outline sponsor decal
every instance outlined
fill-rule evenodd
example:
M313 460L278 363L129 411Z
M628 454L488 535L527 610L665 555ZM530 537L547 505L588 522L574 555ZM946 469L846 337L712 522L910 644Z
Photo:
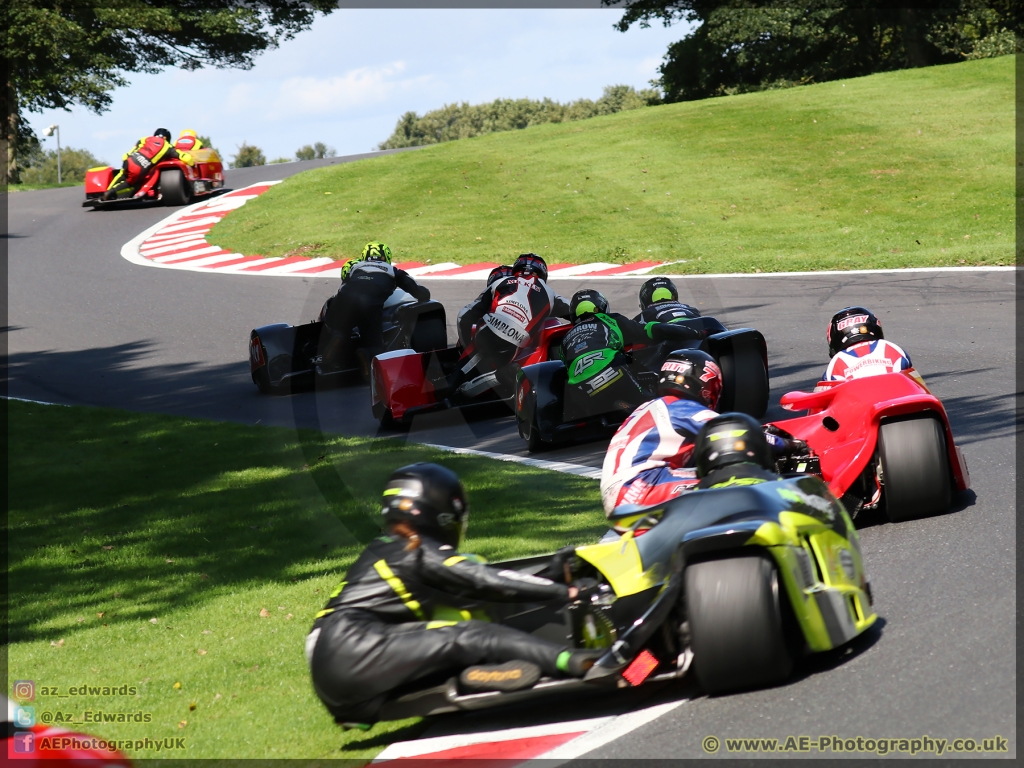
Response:
M784 499L791 502L799 503L821 512L824 516L830 520L834 519L834 510L830 501L822 497L809 494L795 487L778 489L779 495Z
M849 327L866 323L868 320L868 315L856 315L840 320L836 326L837 331L841 331Z
M573 376L578 376L584 372L591 364L603 358L603 351L597 351L582 356L575 361L573 369Z
M588 393L591 397L606 388L624 375L621 370L610 366L598 375L586 382Z
M257 337L250 340L250 351L251 369L255 370L262 366L264 362L262 351L262 345L258 337Z
M670 360L662 364L661 371L664 372L677 372L685 375L687 373L692 369L692 364L688 362L679 362Z
M529 334L523 329L515 326L493 314L487 314L484 318L484 323L493 331L498 335L507 339L518 346L520 346L529 338Z
M716 363L710 361L705 363L705 371L700 377L700 381L707 382L712 380L715 378L722 378L721 370Z
M855 564L852 554L846 549L841 549L839 555L839 560L844 574L849 581L854 581L856 574Z

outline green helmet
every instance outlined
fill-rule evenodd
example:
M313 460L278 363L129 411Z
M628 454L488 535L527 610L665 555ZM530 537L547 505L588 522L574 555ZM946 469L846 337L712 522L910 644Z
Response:
M390 248L386 244L379 242L370 242L365 245L361 255L361 260L370 261L381 261L392 264L392 256Z
M348 281L352 267L356 263L356 259L349 259L344 262L341 268L340 274L342 283L344 283Z
M606 298L598 291L591 289L586 289L576 292L572 298L570 305L570 314L573 321L577 320L585 315L599 313L607 313L609 308L609 304Z

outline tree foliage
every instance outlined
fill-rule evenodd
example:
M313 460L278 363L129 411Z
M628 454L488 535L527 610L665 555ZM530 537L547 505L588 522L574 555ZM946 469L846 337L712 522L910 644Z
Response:
M257 166L261 166L267 164L266 158L262 150L258 147L243 141L231 163L231 168L240 168Z
M500 99L482 105L454 104L426 113L421 118L416 112L407 112L399 120L391 137L379 145L380 150L433 144L497 132L521 129L543 123L572 121L661 103L660 95L653 89L636 90L630 86L616 85L606 87L601 98L596 101L582 99L566 104L561 104L552 100Z
M272 3L248 3L235 0L6 0L3 47L7 68L4 108L9 170L16 174L17 141L28 137L20 117L22 112L82 105L98 113L110 106L112 89L125 84L127 72L153 73L170 66L191 71L205 66L250 68L257 55L309 26L317 13L328 13L337 5L331 0L278 0Z
M317 142L312 145L305 145L297 150L295 154L296 159L300 161L326 158L336 156L336 149L328 146L322 142Z
M833 0L803 0L799 2L715 0L627 0L624 14L617 26L623 32L635 23L645 27L658 20L667 26L683 19L695 26L691 33L668 49L657 82L669 102L866 75L876 72L938 64L1015 52L1014 33L1021 33L1021 7L1010 0L953 0L903 3L903 7Z
M21 172L22 183L37 185L56 184L58 180L57 150L45 150L30 157ZM105 165L87 150L64 147L60 152L61 179L63 183L83 183L86 171L90 168Z

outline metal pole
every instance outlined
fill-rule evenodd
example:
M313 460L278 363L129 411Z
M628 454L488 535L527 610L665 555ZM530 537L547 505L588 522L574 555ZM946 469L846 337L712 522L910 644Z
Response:
M61 153L59 133L59 125L56 129L57 149L57 160L58 180L58 184L62 184L61 157Z

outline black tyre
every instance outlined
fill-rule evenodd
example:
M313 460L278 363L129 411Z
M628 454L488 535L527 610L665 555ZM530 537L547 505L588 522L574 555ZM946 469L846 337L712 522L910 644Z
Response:
M380 420L380 427L382 431L397 432L407 431L410 425L401 420L395 419L391 409L385 408Z
M288 394L290 390L287 386L275 386L271 383L268 370L266 366L262 366L252 373L252 378L258 389L263 395L279 395Z
M192 203L193 189L190 181L185 178L183 173L177 169L169 169L161 171L159 183L161 198L165 205L174 206L183 206Z
M723 389L719 408L719 412L736 411L745 413L760 419L767 410L769 395L769 384L767 371L761 352L754 344L741 341L737 341L732 351L719 357L719 361L723 377Z
M774 564L769 557L759 553L755 555L708 561L689 566L685 573L687 619L689 623L694 669L699 682L707 694L715 694L781 683L791 674L793 658L787 643L784 629L782 600L786 599Z
M951 479L944 430L938 419L926 416L907 420L883 423L880 430L879 449L881 460L886 513L890 521L897 522L944 512L951 504Z
M447 348L447 330L444 318L437 315L428 315L417 320L411 338L411 345L414 350L421 353Z

